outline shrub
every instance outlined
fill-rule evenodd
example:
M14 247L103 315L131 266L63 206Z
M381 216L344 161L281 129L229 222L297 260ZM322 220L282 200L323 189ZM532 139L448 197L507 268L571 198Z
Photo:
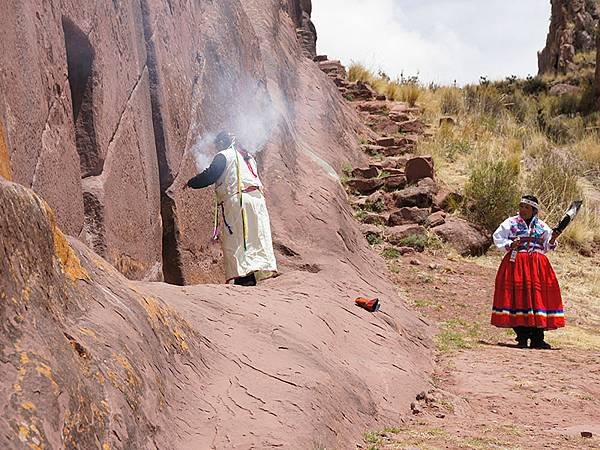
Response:
M579 116L570 118L565 116L558 116L550 119L545 125L544 131L548 137L554 142L558 144L563 144L572 143L583 137L585 133L585 124L583 119Z
M464 104L464 100L463 95L460 89L454 88L441 88L440 91L440 112L445 115L458 115L462 111Z
M538 197L545 213L545 217L552 222L557 222L562 216L565 211L572 201L582 198L582 190L578 182L579 174L575 165L564 156L555 152L549 152L536 159L534 168L527 177L526 182L528 190Z
M421 94L421 90L417 83L413 82L409 82L401 85L400 88L400 100L409 104L409 106L414 107Z
M470 112L488 115L494 117L499 117L506 108L506 95L499 91L495 86L488 84L482 84L478 86L467 86L465 89L465 103Z
M383 242L383 241L382 237L378 234L372 233L368 233L370 234L367 234L366 238L369 244L373 246L377 245Z
M536 77L528 76L526 80L524 81L522 89L525 94L534 95L544 92L548 91L548 85L541 77Z
M421 234L411 234L405 238L401 239L399 243L402 246L414 248L417 252L423 252L428 243L428 236Z
M520 197L520 186L519 182L520 168L520 160L516 157L505 159L496 159L490 156L475 160L465 188L465 202L463 206L465 215L475 222L480 224L492 232L506 217L514 213Z
M389 248L384 249L382 253L382 256L387 259L396 259L400 257L401 255L398 249L391 247L387 247Z
M374 77L371 71L361 64L356 62L352 62L349 67L348 72L348 77L351 82L361 81L366 82L371 82Z

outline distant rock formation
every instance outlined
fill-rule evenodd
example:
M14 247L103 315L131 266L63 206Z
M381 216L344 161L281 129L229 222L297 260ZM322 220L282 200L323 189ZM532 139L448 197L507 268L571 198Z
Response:
M552 8L550 27L545 48L538 55L538 66L540 75L550 73L564 73L576 70L575 55L580 52L588 52L596 50L595 41L596 27L600 13L600 7L599 2L592 0L551 0Z

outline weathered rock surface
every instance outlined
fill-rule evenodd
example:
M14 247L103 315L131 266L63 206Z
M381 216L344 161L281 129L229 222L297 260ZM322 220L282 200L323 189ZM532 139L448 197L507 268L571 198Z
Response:
M3 172L44 196L56 211L59 226L89 243L131 278L158 278L162 274L169 283L221 282L219 253L209 243L212 226L212 190L188 191L180 188L197 170L189 149L201 138L224 127L233 130L251 150L262 148L257 159L266 191L278 261L284 275L252 290L220 285L187 287L129 281L75 239L70 250L49 240L53 235L32 194L1 183L3 199L0 221L1 254L0 287L2 319L0 381L0 448L21 448L30 444L53 448L136 448L271 447L308 448L317 445L346 449L366 430L396 419L413 394L426 387L422 377L428 366L427 328L404 306L386 277L383 261L374 256L352 216L334 168L346 163L364 167L366 159L357 146L358 135L372 137L337 91L336 86L304 52L296 34L298 23L291 12L301 2L266 0L179 3L154 0L80 3L70 1L11 2L2 18L0 101L1 143L6 144L8 159L0 155ZM377 296L385 302L389 320L351 309L354 297ZM65 255L60 265L50 249L57 244ZM394 343L382 356L382 342ZM263 130L258 139L247 128ZM369 88L354 86L369 96Z
M387 241L394 245L403 245L404 241L410 236L416 236L425 234L424 228L419 225L415 224L407 224L405 225L401 225L388 228L385 232L385 237Z
M339 256L289 243L296 249L279 245L290 259L314 256L293 271L254 289L216 285L187 287L128 281L106 262L75 240L67 241L53 223L50 210L35 194L19 185L0 181L0 227L3 245L0 249L0 309L4 326L0 330L0 401L5 406L0 413L0 447L7 450L27 447L52 448L203 448L208 441L218 448L236 446L308 448L317 436L321 444L344 449L360 437L362 429L376 426L377 420L389 420L420 390L428 386L415 375L423 370L423 353L421 325L404 306L393 300L393 288L379 275L383 265L361 249L367 245L359 231L346 227L338 229L339 244L347 248L349 265L337 263ZM354 298L362 293L385 299L388 317L377 329L371 323L377 317L350 310ZM379 354L377 338L395 342L384 354ZM326 240L322 245L334 249Z
M403 207L398 210L391 213L389 218L388 223L391 226L403 225L408 224L422 224L426 222L430 213L428 209L421 208L415 207Z
M410 186L400 191L395 192L393 194L397 208L408 207L428 208L432 205L434 196L436 192L436 187L434 181L430 178L426 178L417 182L417 185Z
M405 167L405 172L406 178L409 183L415 183L425 178L429 178L434 179L435 175L433 163L433 160L431 156L420 156L418 157L412 158L407 161Z

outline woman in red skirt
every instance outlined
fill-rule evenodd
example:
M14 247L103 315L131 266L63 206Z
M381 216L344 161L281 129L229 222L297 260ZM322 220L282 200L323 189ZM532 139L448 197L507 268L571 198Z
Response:
M537 197L526 195L521 200L519 207L519 215L509 218L502 223L493 235L495 245L507 251L496 276L493 310L490 323L498 327L513 328L517 336L518 347L526 348L530 339L530 348L543 349L551 349L550 345L544 341L544 330L551 330L565 326L563 306L559 285L555 273L544 253L556 247L555 240L558 236L548 225L538 218L539 204Z

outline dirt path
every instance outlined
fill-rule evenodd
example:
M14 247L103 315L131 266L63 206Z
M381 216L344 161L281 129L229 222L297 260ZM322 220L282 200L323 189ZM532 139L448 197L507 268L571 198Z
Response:
M600 354L597 350L581 348L576 345L561 345L559 340L548 332L547 339L555 345L555 349L548 351L513 348L513 336L510 331L495 329L489 325L489 314L495 270L491 267L500 257L496 254L486 257L484 262L425 253L389 263L393 272L396 266L405 267L394 276L402 292L424 316L438 325L439 329L436 339L438 351L437 366L431 390L413 405L416 413L405 423L365 435L364 448L475 449L507 449L520 448L585 449L600 448ZM581 431L592 432L592 438L582 437ZM567 314L578 309L567 303Z

